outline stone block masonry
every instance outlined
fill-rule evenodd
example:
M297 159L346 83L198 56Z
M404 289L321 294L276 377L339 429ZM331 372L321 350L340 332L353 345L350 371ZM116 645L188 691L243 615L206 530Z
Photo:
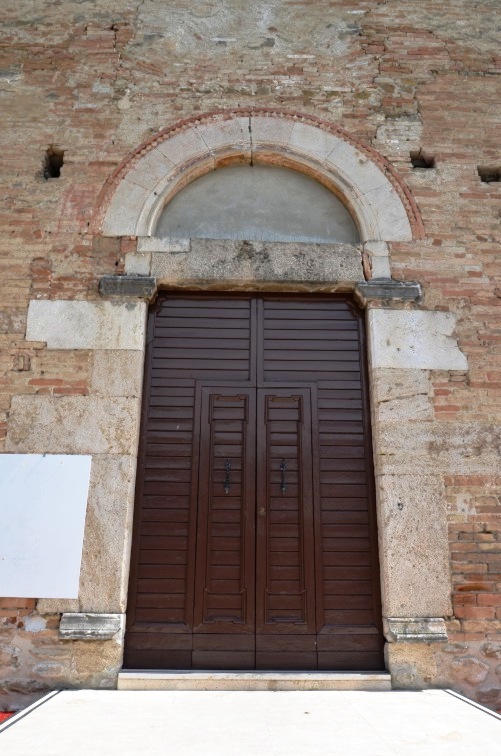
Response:
M157 248L126 233L103 237L97 221L105 209L99 205L113 173L125 158L165 129L212 111L269 108L320 119L331 127L339 127L379 156L378 170L397 172L422 219L412 241L390 241L381 257L378 246L367 246L364 274L420 284L420 302L398 302L388 318L401 311L413 326L390 344L376 344L385 360L371 373L376 467L383 512L390 512L393 490L427 504L414 521L409 511L387 531L389 551L399 558L398 527L411 527L416 547L390 598L388 616L408 617L419 564L412 562L447 537L451 548L428 573L432 594L419 596L421 617L445 617L449 642L388 643L388 660L397 686L448 685L494 709L501 709L501 481L499 474L501 399L500 180L481 181L479 165L499 177L499 114L501 59L496 36L499 1L363 0L245 3L241 0L149 2L49 3L37 0L2 3L0 62L2 156L0 171L3 199L0 211L0 451L92 453L94 488L89 500L79 600L63 602L36 597L0 599L0 708L20 707L48 688L74 686L114 687L121 662L121 637L95 641L61 639L58 630L62 612L123 614L126 603L127 569L143 354L145 304L136 300L121 305L99 298L99 279L120 274L145 275L152 259L160 276L170 276L175 264ZM400 364L399 349L412 349L425 329L428 352L434 353L429 327L432 310L442 316L437 335L458 361ZM65 152L59 178L44 175L45 155L51 147ZM257 140L282 143L285 134L269 133L268 118L255 118ZM213 134L201 126L198 138L203 149L218 150ZM161 159L150 167L152 177L173 165L160 146ZM374 324L386 319L387 302L372 303ZM236 144L251 139L241 124L231 137ZM429 167L414 167L410 153L426 156ZM284 120L281 129L292 140L292 124ZM131 185L130 191L143 195L150 187Z

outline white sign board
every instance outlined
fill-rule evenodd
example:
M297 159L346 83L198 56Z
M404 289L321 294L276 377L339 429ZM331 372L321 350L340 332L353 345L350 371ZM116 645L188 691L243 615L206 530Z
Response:
M0 454L0 596L32 598L77 598L91 463L91 455L76 455Z

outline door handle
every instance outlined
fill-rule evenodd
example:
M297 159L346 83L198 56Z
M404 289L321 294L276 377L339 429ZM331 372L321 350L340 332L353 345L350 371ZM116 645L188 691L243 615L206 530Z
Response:
M280 467L280 469L282 474L281 485L281 492L284 496L287 490L287 486L285 481L286 463L284 459L283 458Z
M226 495L228 495L230 490L230 477L231 463L229 459L226 459L225 464L225 475L224 490Z

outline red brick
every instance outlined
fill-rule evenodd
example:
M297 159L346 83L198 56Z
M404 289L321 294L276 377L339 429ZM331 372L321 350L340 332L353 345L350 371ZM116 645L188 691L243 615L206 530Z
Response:
M0 610L10 610L14 609L27 610L33 610L36 603L34 599L16 598L0 598Z
M469 606L456 606L454 611L456 616L459 618L472 619L494 619L495 615L495 611L491 607Z
M484 606L501 607L501 593L484 593L478 595L478 604Z

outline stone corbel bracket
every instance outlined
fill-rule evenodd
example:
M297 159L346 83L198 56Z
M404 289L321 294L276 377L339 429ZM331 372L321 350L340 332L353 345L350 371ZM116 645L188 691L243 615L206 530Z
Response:
M157 289L157 282L154 277L138 275L113 275L111 276L103 276L99 282L99 292L102 298L118 298L141 299L150 302L155 296Z
M442 617L420 618L383 618L383 624L384 634L389 643L393 643L440 642L445 644L448 640L445 621Z
M422 292L420 284L416 282L408 282L400 281L384 278L375 278L368 281L361 281L355 286L354 294L360 305L364 307L369 303L373 302L386 303L399 301L404 303L417 302L421 298Z
M114 639L121 641L125 628L125 614L70 613L63 613L59 628L59 636L61 640L77 640L100 641Z

